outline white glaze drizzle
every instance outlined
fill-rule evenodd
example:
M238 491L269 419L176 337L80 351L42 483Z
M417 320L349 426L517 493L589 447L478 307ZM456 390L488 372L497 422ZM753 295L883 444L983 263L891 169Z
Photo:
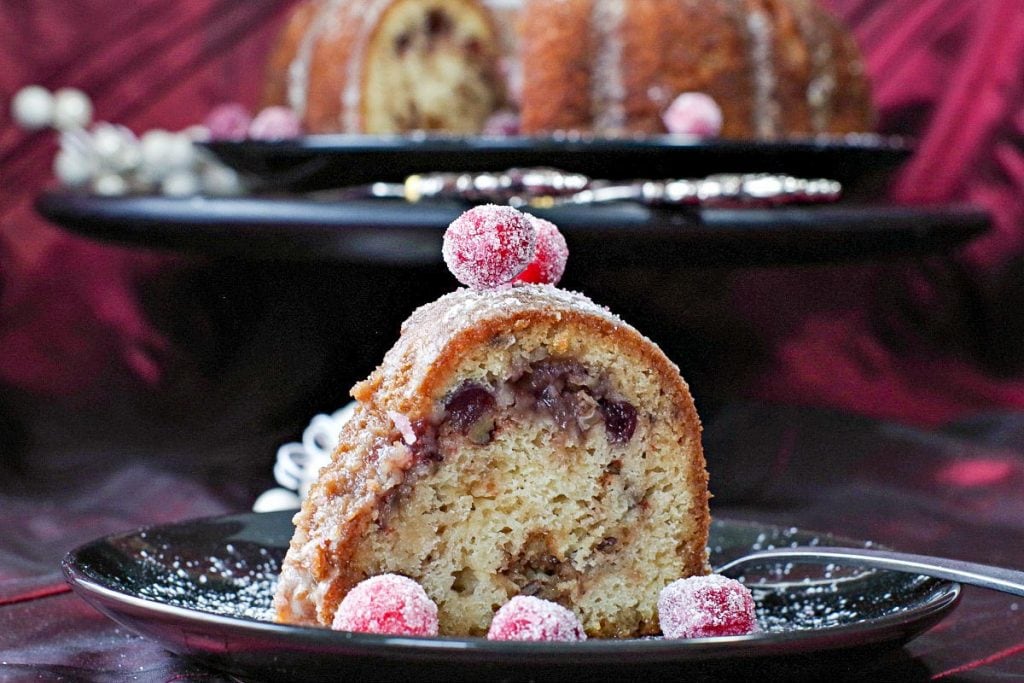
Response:
M746 25L749 41L753 83L753 124L756 137L760 139L771 139L777 137L779 132L779 107L776 94L777 80L773 62L773 29L769 15L760 9L750 9L746 19Z
M593 126L596 132L604 134L614 134L623 132L626 124L625 103L626 94L623 76L623 42L621 31L626 11L625 0L593 0L591 15L591 33L595 48L595 52L590 80Z
M384 11L393 0L377 0L357 17L350 17L354 21L360 21L361 25L357 34L348 61L345 81L341 95L341 107L339 122L343 131L347 133L363 133L362 109L362 84L370 36Z
M286 95L288 104L300 119L305 115L308 98L310 74L312 59L315 47L319 38L325 31L331 20L344 0L330 0L321 3L313 20L309 23L297 49L294 57L288 66Z
M809 11L800 11L796 14L798 21L798 26L808 50L811 61L811 72L806 94L811 120L812 131L817 134L827 132L834 111L833 107L836 88L836 65L831 41L828 33Z

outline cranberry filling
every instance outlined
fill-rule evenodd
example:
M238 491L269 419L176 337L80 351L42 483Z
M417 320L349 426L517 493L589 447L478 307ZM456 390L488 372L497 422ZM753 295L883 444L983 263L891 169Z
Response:
M454 27L452 19L444 12L439 9L433 9L428 12L426 19L426 27L428 35L432 38L450 33Z
M474 426L483 418L494 411L495 399L491 392L479 384L471 382L466 382L450 395L445 404L447 415L446 419L449 424L463 435L467 435Z
M604 420L607 438L612 443L626 443L630 441L637 427L637 410L629 402L606 397L607 383L591 375L583 364L574 359L563 358L539 361L531 365L509 383L517 410L531 410L549 415L558 427L564 431L583 432L599 420ZM493 436L496 402L495 393L477 382L465 382L445 400L446 415L445 421L456 431L480 445L489 443Z
M412 45L413 41L413 37L410 32L405 32L397 37L394 42L394 48L397 55L403 56L408 52Z
M600 410L604 418L606 430L609 441L616 443L626 443L633 437L637 424L637 412L634 406L628 402L603 399L599 401Z

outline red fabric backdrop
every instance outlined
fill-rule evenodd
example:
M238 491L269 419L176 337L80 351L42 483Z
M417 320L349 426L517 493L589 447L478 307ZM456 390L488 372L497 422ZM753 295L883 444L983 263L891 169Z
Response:
M824 0L853 30L865 54L884 132L911 134L921 146L892 189L893 200L908 203L968 201L990 208L996 221L993 231L950 258L932 259L906 267L811 273L801 269L736 273L728 305L762 341L766 364L742 391L747 395L815 404L926 424L941 422L969 411L1024 407L1024 362L1019 351L1024 288L1019 275L1024 233L1024 4L1020 0ZM291 3L274 0L199 0L188 2L60 1L5 4L0 13L0 206L0 384L36 395L74 397L108 382L159 392L170 342L147 317L138 300L138 284L175 265L174 257L89 242L48 225L33 212L32 201L49 179L55 143L51 132L28 134L13 126L6 110L10 96L25 84L80 87L94 99L97 118L122 123L139 132L155 127L179 129L196 122L214 105L227 99L255 104L266 46Z
M827 0L828 4L852 30L864 54L883 132L912 135L918 142L918 150L893 184L891 200L909 204L968 202L988 208L995 222L992 230L949 258L930 259L903 267L858 271L854 277L841 269L813 279L796 272L762 273L737 285L735 303L763 334L771 353L770 368L756 379L751 391L764 397L850 409L869 415L929 424L940 423L974 411L1024 408L1021 259L1024 243L1024 4L1016 0ZM785 301L804 301L803 307L785 305Z

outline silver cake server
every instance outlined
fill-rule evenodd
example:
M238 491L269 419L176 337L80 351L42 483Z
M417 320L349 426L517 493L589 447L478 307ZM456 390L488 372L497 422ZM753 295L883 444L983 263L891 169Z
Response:
M701 206L769 206L798 203L820 203L838 201L842 192L841 183L827 179L806 179L786 175L762 173L750 174L739 173L717 174L695 179L611 181L590 179L586 176L550 168L518 168L499 173L438 173L411 175L402 183L375 183L364 188L347 190L346 197L354 191L362 196L403 199L412 203L428 199L450 199L473 202L489 202L543 208L560 205L587 205L626 201L638 202L646 205Z

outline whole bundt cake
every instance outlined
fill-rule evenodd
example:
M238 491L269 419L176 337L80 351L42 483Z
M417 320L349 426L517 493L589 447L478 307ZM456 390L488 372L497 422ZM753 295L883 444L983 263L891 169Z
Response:
M502 104L504 93L498 63L501 45L489 11L476 0L307 0L295 7L270 55L263 105L288 105L298 114L307 133L330 133L335 132L384 134L423 130L440 130L458 133L478 133L490 115Z
M870 93L856 44L840 24L813 0L526 0L521 17L520 44L522 65L521 124L524 134L570 130L609 135L666 132L662 114L678 94L699 91L713 97L723 112L723 138L772 139L795 135L834 134L871 131L875 125Z

